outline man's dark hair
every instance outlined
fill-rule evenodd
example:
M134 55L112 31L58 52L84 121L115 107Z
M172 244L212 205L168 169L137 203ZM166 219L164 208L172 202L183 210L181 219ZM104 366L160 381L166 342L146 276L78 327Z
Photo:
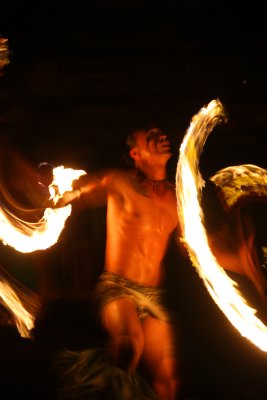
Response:
M134 166L134 162L132 158L130 157L129 152L136 144L136 137L138 133L142 132L146 132L152 129L153 128L158 128L156 124L154 124L150 123L142 127L136 128L138 129L133 129L129 134L126 139L126 150L124 154L123 155L123 160L126 161L127 164L131 166Z

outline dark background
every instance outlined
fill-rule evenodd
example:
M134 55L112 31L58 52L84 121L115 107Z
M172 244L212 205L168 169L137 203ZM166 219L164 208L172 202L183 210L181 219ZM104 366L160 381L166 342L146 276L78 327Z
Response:
M57 0L53 1L40 1L35 5L29 5L22 2L7 2L1 6L1 35L9 38L10 62L1 81L1 133L9 135L28 153L39 160L48 158L56 162L91 164L115 163L126 135L130 130L147 122L156 122L170 134L176 151L193 115L202 107L218 97L224 105L229 116L229 122L220 135L210 139L206 151L212 146L208 159L211 167L217 168L222 164L257 161L264 167L263 148L265 133L266 49L264 14L256 1L252 7L224 2L219 4L207 1L197 2L167 2L163 5L145 2Z
M263 6L256 3L246 4L186 1L157 3L138 1L106 1L58 0L54 1L39 1L33 4L11 1L1 5L0 22L0 34L9 39L10 61L0 81L0 135L7 138L34 166L43 161L87 170L122 165L121 156L126 135L133 129L147 123L156 123L169 134L173 147L174 160L169 163L169 178L174 177L180 144L192 117L203 106L217 98L222 102L228 115L228 123L215 129L208 139L201 157L200 169L205 179L221 168L233 164L252 163L266 168L266 96L267 83L266 66L266 33ZM181 362L185 387L184 398L223 399L266 399L266 355L240 336L213 303L188 260L178 258L173 248L170 254L167 281L170 295L168 300L182 329L176 336L182 341ZM22 341L4 330L2 344L3 383L17 394L29 391L30 394L52 398L54 387L47 372L50 365L49 350L67 345L87 346L86 331L91 330L90 313L80 299L74 303L63 296L64 300L46 314L35 344ZM73 217L62 241L73 245L75 252L69 257L70 263L76 258L75 273L57 272L55 285L60 293L63 276L65 282L76 276L76 284L70 283L70 289L86 291L86 285L92 285L101 269L104 229L104 214L100 211L82 211L82 227ZM34 256L17 255L6 247L3 251L5 265L16 278L34 290L39 285ZM86 261L77 264L78 250L87 254L93 247L95 252L90 263L98 268L88 274ZM50 265L61 265L62 250L61 245L54 248L46 261ZM84 244L77 250L77 244L82 236ZM85 278L77 278L81 272Z

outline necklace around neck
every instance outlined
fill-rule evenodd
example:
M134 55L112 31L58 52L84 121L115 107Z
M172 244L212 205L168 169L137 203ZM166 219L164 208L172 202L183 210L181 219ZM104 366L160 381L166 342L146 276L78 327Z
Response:
M137 171L137 175L139 182L140 183L146 185L152 189L153 191L154 192L160 195L164 194L166 191L166 190L170 189L170 184L166 179L160 180L155 180L150 178L141 171L139 170Z

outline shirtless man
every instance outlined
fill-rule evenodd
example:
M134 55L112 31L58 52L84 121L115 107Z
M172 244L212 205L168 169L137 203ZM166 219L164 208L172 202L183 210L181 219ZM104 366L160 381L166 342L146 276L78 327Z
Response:
M96 295L100 302L101 321L108 334L110 351L119 367L125 369L133 375L141 362L148 374L148 381L160 400L175 400L179 391L180 385L177 366L177 355L175 351L172 322L160 302L161 286L164 272L162 263L168 246L170 236L176 229L178 225L176 196L173 185L166 180L166 165L171 156L170 144L166 136L157 128L149 128L136 131L128 137L129 155L135 167L130 170L115 170L102 173L95 177L87 176L88 180L84 185L78 181L79 188L65 194L58 205L64 205L81 196L87 198L96 191L100 193L103 189L107 202L107 223L105 267L96 288Z

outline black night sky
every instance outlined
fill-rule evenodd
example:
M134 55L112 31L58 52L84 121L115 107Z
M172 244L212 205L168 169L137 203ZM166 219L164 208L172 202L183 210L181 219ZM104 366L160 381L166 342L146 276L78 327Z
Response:
M174 175L179 146L193 116L202 107L217 97L223 104L228 116L228 122L214 131L207 140L201 160L201 171L206 178L225 166L248 163L266 167L265 149L267 126L267 65L266 32L263 7L256 2L241 5L224 2L170 1L155 3L149 1L59 0L38 1L33 4L12 0L0 6L0 35L9 39L10 61L0 79L0 136L6 137L34 165L44 161L86 170L121 165L121 156L125 138L132 129L148 123L155 123L168 133L172 143L174 156L170 164L170 176ZM181 363L184 379L184 399L220 399L224 400L265 399L267 390L266 375L267 359L265 353L258 350L239 335L212 302L188 260L183 260L183 272L175 271L180 258L172 254L168 280L171 303L182 326L181 340L184 345L181 351ZM14 394L28 393L29 398L54 399L54 381L49 372L50 360L47 354L63 343L83 342L88 324L86 317L80 317L81 330L78 334L70 325L82 314L83 306L72 305L69 299L57 310L70 331L68 338L60 333L59 322L49 329L42 326L47 335L45 341L42 331L36 344L22 343L3 328L2 363L1 367L3 382L8 389L17 378ZM11 255L9 267L24 284L30 281L18 267L19 263L37 280L31 257ZM95 218L90 234L102 235ZM92 215L89 211L83 221L85 226ZM84 227L77 228L74 221L75 229L84 234ZM99 211L99 218L104 226L103 214ZM49 315L49 324L57 318ZM50 257L58 257L57 248L54 253ZM98 254L94 263L100 263ZM9 346L18 350L13 353Z
M1 82L1 133L8 135L20 146L39 160L45 158L69 163L73 162L89 164L96 162L115 163L126 135L133 128L148 122L157 123L170 134L176 150L192 117L200 108L218 97L224 105L229 116L229 121L222 133L212 140L216 142L208 158L222 163L258 161L264 167L264 161L257 141L263 143L265 126L266 56L265 32L260 9L207 2L169 2L163 6L146 2L96 1L63 1L44 1L32 6L19 2L15 5L4 5L1 17L1 35L8 37L11 52L10 63Z

